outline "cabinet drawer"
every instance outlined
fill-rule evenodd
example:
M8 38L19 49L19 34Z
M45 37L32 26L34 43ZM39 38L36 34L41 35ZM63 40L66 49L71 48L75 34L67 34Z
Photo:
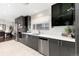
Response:
M61 42L62 47L63 46L74 47L75 47L75 43L74 42L62 41Z

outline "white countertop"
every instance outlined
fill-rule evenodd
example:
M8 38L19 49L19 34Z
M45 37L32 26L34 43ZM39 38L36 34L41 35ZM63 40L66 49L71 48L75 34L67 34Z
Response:
M36 36L48 38L53 39L63 40L64 41L75 42L75 39L70 37L61 36L53 35L42 34L36 35L32 33L27 33L23 32L22 34L26 34Z

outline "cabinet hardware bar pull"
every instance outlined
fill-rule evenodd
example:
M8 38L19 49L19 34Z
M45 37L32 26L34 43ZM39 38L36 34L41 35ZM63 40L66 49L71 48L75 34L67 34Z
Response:
M60 43L58 40L58 45L59 47L59 43Z
M61 47L62 45L62 40L61 42Z

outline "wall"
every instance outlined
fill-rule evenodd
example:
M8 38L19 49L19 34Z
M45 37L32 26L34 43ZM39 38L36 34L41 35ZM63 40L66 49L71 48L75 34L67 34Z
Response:
M40 12L33 15L32 16L32 17L31 20L32 18L31 25L33 31L33 24L37 24L44 23L49 23L50 25L50 9L48 8Z
M30 30L33 32L35 32L35 30L33 30L33 24L42 23L47 23L48 21L49 25L49 30L41 30L42 35L43 34L52 35L61 35L62 32L64 32L64 28L68 27L66 26L57 26L52 28L51 25L51 5L50 7L36 14L32 15L32 19L31 26L32 29ZM37 29L36 31L38 31Z

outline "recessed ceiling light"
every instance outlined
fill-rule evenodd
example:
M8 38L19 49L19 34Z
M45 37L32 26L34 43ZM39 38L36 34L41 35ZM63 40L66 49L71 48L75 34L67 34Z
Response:
M41 13L36 16L39 17L43 16L43 14Z
M9 3L8 6L11 6Z
M30 3L23 3L24 5L28 5Z

